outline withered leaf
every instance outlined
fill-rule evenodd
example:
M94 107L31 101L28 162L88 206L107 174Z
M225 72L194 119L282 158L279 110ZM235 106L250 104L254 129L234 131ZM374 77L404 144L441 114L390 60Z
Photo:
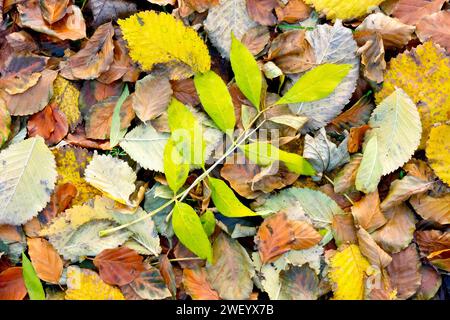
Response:
M450 11L444 10L439 12L438 12L424 18L417 24L417 28L416 33L420 39L423 43L430 40L444 48L450 53Z
M247 0L247 9L250 16L253 20L263 25L270 26L276 24L277 20L273 12L274 8L278 5L278 0Z
M436 230L427 230L425 231L415 231L415 238L418 245L421 253L423 256L427 256L431 253L444 250L450 247L450 232L443 232Z
M217 292L211 286L207 279L207 274L204 268L198 268L191 269L187 268L183 269L183 285L187 293L195 300L219 300L220 298Z
M366 195L363 199L355 203L351 210L354 217L356 223L369 232L371 232L379 228L384 225L387 221L385 215L381 212L380 205L380 201L378 191L376 191Z
M287 4L276 7L275 11L279 21L284 21L290 23L295 23L299 21L303 21L309 17L312 10L309 6L304 3L303 0L289 0Z
M333 216L332 226L331 224L334 239L337 245L340 246L344 244L356 244L357 241L355 224L354 223L354 219L352 215L348 213L344 214L338 214Z
M60 282L59 281L63 271L63 261L59 255L50 243L46 240L42 238L31 238L27 240L28 246L28 252L30 256L32 264L39 278L47 282L56 284Z
M50 104L41 111L31 116L28 121L27 125L28 135L31 137L38 135L44 138L47 144L51 145L55 144L59 142L67 135L69 128L66 116L59 110L56 104Z
M242 39L242 43L246 46L253 55L259 54L266 46L270 40L270 33L268 28L264 26L257 26L248 30L244 35Z
M68 6L70 2L70 0L40 0L40 2L39 2L43 18L50 24L54 24L56 22L60 20L66 15Z
M440 11L443 5L448 0L399 0L396 4L392 13L393 16L397 18L404 23L411 25L415 25L425 17L434 13Z
M137 11L137 4L131 1L127 0L87 0L86 6L92 13L93 19L92 26L97 27L107 22L121 18L125 18Z
M361 55L362 63L364 66L364 74L366 78L372 81L379 83L383 82L384 76L384 71L386 70L385 51L382 36L378 32L368 31L359 31L354 34L354 37L360 48L358 49L357 53Z
M12 267L7 269L0 273L0 300L20 300L24 299L27 294L27 289L24 282L22 274L22 267Z

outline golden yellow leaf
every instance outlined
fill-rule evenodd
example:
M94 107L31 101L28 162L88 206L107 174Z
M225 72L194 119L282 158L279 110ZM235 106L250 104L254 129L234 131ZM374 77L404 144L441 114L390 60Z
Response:
M422 125L422 138L420 148L423 149L433 124L447 121L450 113L450 81L447 80L450 73L450 60L446 55L444 50L435 45L430 41L410 51L406 51L390 61L390 64L385 75L385 80L382 90L376 94L376 101L379 103L391 94L398 88L402 88L410 97L417 106L420 114Z
M450 163L450 125L440 125L440 126L432 128L429 135L429 139L427 143L426 150L426 155L429 161L431 167L439 178L447 184L450 185L450 169L449 171ZM450 106L450 100L448 98L449 104L448 108ZM450 90L450 86L449 84L448 90ZM448 110L450 113L450 108Z
M303 0L307 4L313 5L316 10L325 13L328 19L332 19L333 20L337 19L348 20L361 17L367 14L372 7L377 6L385 0L368 0L364 1L358 0L348 0L344 1L340 0Z
M330 260L330 266L329 277L333 284L334 299L339 300L362 300L364 296L364 292L366 271L370 265L368 261L363 257L359 248L357 245L350 245L341 251L336 253Z
M67 285L68 287L65 298L67 300L126 300L120 290L103 282L97 273L88 269L82 269L76 266L70 266L67 270Z
M67 183L73 184L77 190L77 196L72 201L72 205L79 205L96 196L102 194L99 190L87 183L84 178L84 172L87 165L92 160L92 155L88 150L81 148L77 148L69 146L65 146L65 147L54 149L53 152L56 161L58 176L57 185L61 185Z
M143 11L118 22L123 33L124 38L127 42L130 50L129 54L134 61L139 62L144 70L149 71L157 64L163 64L172 65L180 62L189 67L194 72L205 72L210 69L211 61L207 47L195 30L184 26L182 21L176 19L169 14L163 13L157 13L153 11Z
M9 136L11 132L10 130L11 122L11 117L4 101L1 97L0 99L0 147L7 141Z
M78 103L79 99L80 92L77 87L67 80L60 76L58 76L53 84L53 96L50 103L56 103L60 111L64 113L67 119L69 125L73 130L79 122L81 116Z

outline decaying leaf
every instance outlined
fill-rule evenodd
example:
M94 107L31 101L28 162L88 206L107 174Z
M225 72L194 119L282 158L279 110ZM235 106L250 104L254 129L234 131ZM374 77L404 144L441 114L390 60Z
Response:
M440 223L441 224L450 224L450 192L440 197L434 197L426 195L420 195L412 197L409 201L415 210L422 218Z
M275 11L279 21L285 21L289 23L295 23L306 19L309 17L312 10L303 0L288 0L287 4L276 7Z
M371 232L383 226L387 222L386 218L380 209L380 201L379 196L377 191L375 191L366 195L364 198L354 204L351 210L354 217L356 223L369 232Z
M433 13L440 11L443 5L447 0L399 0L394 6L392 14L393 16L398 18L401 21L406 24L415 25L419 22L425 17L430 15Z
M429 137L426 148L426 154L430 165L441 180L450 185L450 171L448 170L450 163L450 125L441 125L431 129Z
M417 28L416 33L421 41L424 42L430 40L444 48L450 53L450 12L445 10L438 12L424 18L417 24Z
M151 300L160 299L164 299L172 296L165 283L163 278L160 273L159 270L151 266L147 266L147 270L141 272L139 276L127 286L141 299Z
M52 246L49 242L42 238L31 238L27 240L28 248L28 252L30 256L32 264L39 278L47 282L55 284L59 283L63 270L63 262L59 255Z
M72 130L77 126L80 120L81 115L78 102L80 93L77 87L72 83L60 76L58 76L55 80L53 84L53 96L49 103L55 103L58 107L58 108L65 116L69 125Z
M218 300L220 299L218 294L211 286L207 279L207 274L204 268L197 268L193 269L185 268L183 271L183 285L187 293L195 300Z
M107 22L121 18L125 18L130 15L137 11L137 6L134 2L127 0L87 0L86 6L92 13L93 17L92 26L96 27Z

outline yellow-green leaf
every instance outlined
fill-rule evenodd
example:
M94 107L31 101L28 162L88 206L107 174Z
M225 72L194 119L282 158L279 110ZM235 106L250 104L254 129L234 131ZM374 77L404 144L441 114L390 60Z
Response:
M280 161L284 163L289 170L298 174L310 176L314 176L316 172L310 163L301 156L297 154L291 153L281 150L269 143L265 142L257 142L256 143L252 143L240 147L248 158L259 165L266 166L270 165L275 161Z
M334 295L334 299L339 300L362 300L364 296L364 292L366 271L370 265L367 260L363 257L359 248L357 245L350 245L341 251L336 253L330 260L330 264L329 277L332 282Z
M183 245L191 251L201 258L206 259L210 262L212 261L212 248L208 238L203 228L201 221L199 217L192 207L182 202L177 202L173 210L172 223L175 234Z
M121 108L124 102L129 95L128 85L125 85L125 87L115 106L112 117L110 135L110 147L112 148L116 146L125 135L127 131L127 128L122 130L121 129Z
M308 102L320 100L330 95L348 74L352 68L352 65L348 64L333 64L325 63L305 73L289 90L283 97L276 102L277 105L291 103Z
M9 112L5 103L3 99L1 97L0 99L0 147L7 141L9 136L11 132L10 130L11 122L11 118Z
M208 179L211 190L211 197L216 207L220 213L228 217L235 217L256 216L257 214L242 204L236 196L231 188L228 187L224 181L215 178L209 177Z
M235 77L237 86L252 104L259 110L260 108L260 102L262 86L262 75L259 67L255 59L252 54L232 33L231 35L232 41L231 45L230 60Z
M188 67L194 72L205 72L209 70L211 62L207 46L199 36L195 30L189 27L185 27L182 21L177 19L171 15L166 13L158 13L154 11L142 11L126 19L118 21L122 31L124 39L127 41L131 57L134 61L139 62L144 70L149 71L157 64L161 63L166 64L182 63Z
M199 73L195 75L194 81L196 89L203 107L208 114L219 128L224 132L229 132L233 130L236 122L233 103L229 92L226 85L220 77L213 71L209 71L203 74Z
M378 140L377 136L373 136L369 140L364 148L364 151L362 159L356 175L355 185L357 190L361 191L367 194L372 192L376 190L382 175L382 165L379 159Z
M42 284L33 267L30 261L23 251L22 254L22 265L23 277L28 293L30 300L45 300L45 293Z
M172 139L169 139L165 147L164 152L164 170L166 179L172 191L176 194L179 189L183 186L188 176L189 172L189 164L186 163L176 147Z

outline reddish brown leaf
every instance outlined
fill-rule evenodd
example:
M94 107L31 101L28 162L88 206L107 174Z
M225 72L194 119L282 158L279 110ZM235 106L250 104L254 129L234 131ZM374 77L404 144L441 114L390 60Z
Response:
M247 10L251 18L255 21L262 25L271 26L276 24L277 20L272 10L278 5L278 0L247 0Z
M332 230L335 241L338 246L345 244L357 244L356 230L354 225L353 216L350 214L338 214L333 216L332 226Z
M199 98L194 85L193 79L190 78L188 79L171 81L172 88L174 97L183 103L192 106L197 106L200 102Z
M9 45L13 48L15 52L19 53L20 52L34 52L38 50L38 45L31 35L25 31L17 31L19 32L14 32L6 36L6 39Z
M394 9L392 15L397 18L404 23L411 25L415 25L425 17L433 13L440 11L443 5L447 0L399 0Z
M179 10L180 14L182 17L186 17L191 14L195 11L198 12L204 12L211 7L219 4L219 0L178 0ZM150 2L162 2L160 1L166 2L170 0L153 0Z
M183 285L186 291L186 293L190 295L193 300L220 300L218 293L213 289L207 279L207 275L205 269L196 267L198 268L191 269L187 268L183 269Z
M436 230L428 230L426 231L415 231L415 237L416 241L423 256L427 256L432 253L450 248L450 232L443 232Z
M301 0L289 0L286 6L280 6L275 9L276 13L279 22L284 21L290 23L295 23L299 21L303 21L309 17L312 9Z
M7 269L0 274L0 300L23 300L27 293L27 289L26 289L22 274L22 267L14 267Z
M427 259L436 267L445 271L450 272L450 249L448 248L443 250L434 252L427 256Z
M94 139L109 139L111 127L112 117L118 98L119 97L113 97L98 103L91 107L87 116L85 125L87 138ZM122 105L120 114L121 120L121 129L125 129L129 127L135 116L132 106L132 95L130 95Z
M407 299L416 293L420 286L421 282L420 266L421 266L418 253L415 245L413 243L405 249L392 255L392 262L387 268L388 274L389 274L392 287L397 290L397 295L399 299Z
M65 15L70 1L68 0L40 0L40 6L43 18L50 24L52 24L62 19Z
M450 53L450 11L443 10L437 13L435 13L422 19L417 25L416 33L420 39L423 43L430 40L444 48Z
M128 0L90 0L86 2L86 6L92 13L93 19L92 23L93 27L97 27L102 24L120 18L125 18L129 16L137 11L137 4L132 1Z
M123 89L123 82L118 81L111 84L105 84L95 80L92 81L85 81L81 89L79 101L81 112L85 115L91 106L108 98L116 96L120 96Z
M370 97L366 95L363 97L349 109L342 113L331 122L335 127L344 130L348 130L352 127L356 127L365 125L367 123L374 108L375 107Z
M348 150L350 153L354 153L358 151L360 148L364 140L365 133L370 129L370 125L364 125L360 127L351 128L350 131L348 143Z
M52 145L57 143L61 141L67 134L69 129L67 119L65 115L58 109L56 104L50 104L41 111L35 114L29 118L27 126L29 136L32 137L39 135L39 136L43 137L48 145Z
M257 26L248 30L244 35L241 41L249 50L253 55L259 54L266 46L270 40L270 33L268 28L264 26Z
M355 222L370 233L377 229L384 225L388 221L384 215L381 211L380 206L380 201L379 196L377 191L371 193L366 195L363 199L358 202L356 202L352 208L352 213L355 218Z
M442 279L439 273L433 268L429 266L423 265L421 268L421 284L419 289L414 299L423 300L428 300L434 297L438 291L442 283Z
M288 220L287 216L283 211L265 219L261 225L255 238L255 242L257 245L263 264L272 261L282 254L292 249L298 250L310 248L319 242L322 237L311 225L303 221L296 221Z
M121 247L113 249L106 249L96 256L94 260L94 264L99 270L99 274L103 281L109 284L122 286L128 284L137 278L144 269L143 258L133 250L125 247Z
M272 61L285 73L289 74L303 72L313 68L315 61L315 57L313 49L305 37L305 30L293 30L281 34L274 39L269 50L268 59Z
M177 287L176 282L176 280L173 267L166 253L165 255L161 255L160 260L160 272L168 288L174 297L176 296Z
M151 300L158 299L162 299L172 296L166 285L158 269L151 266L147 266L147 270L140 273L139 276L126 286L122 286L121 289L126 295L127 299L144 299Z
M86 80L91 79L95 79L105 72L109 69L114 59L114 45L113 41L114 29L111 23L106 23L97 28L93 35L81 50L66 60L60 63L61 73L62 76L70 80L82 79Z
M63 268L63 261L59 255L50 243L46 240L42 238L31 238L27 240L28 246L28 252L31 259L32 264L39 278L47 282L57 284L62 274Z
M72 145L84 148L97 149L105 150L109 150L111 149L109 140L96 140L88 139L86 136L85 130L83 126L79 126L75 129L75 133L69 133L65 141Z
M409 201L414 208L415 211L423 218L428 220L435 221L441 224L450 224L450 192L441 197L433 197L426 195L416 195L412 197Z

